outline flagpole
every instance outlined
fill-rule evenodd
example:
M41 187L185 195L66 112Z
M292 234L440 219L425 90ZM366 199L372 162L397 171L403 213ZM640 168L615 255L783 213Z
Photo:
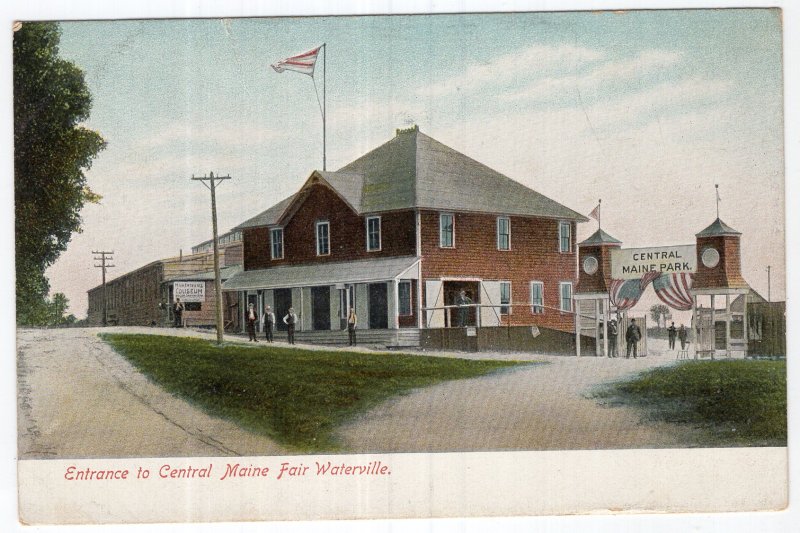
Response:
M598 201L598 230L602 229L601 228L601 205L602 201L600 198Z
M720 199L718 190L719 186L718 184L715 184L716 196L716 209L717 219L719 219L719 201Z

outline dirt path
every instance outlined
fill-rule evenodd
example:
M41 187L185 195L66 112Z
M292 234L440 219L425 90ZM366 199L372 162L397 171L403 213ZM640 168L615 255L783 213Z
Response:
M550 364L520 368L477 379L447 382L386 401L337 431L345 452L390 452L636 448L686 446L696 441L696 435L689 429L667 424L642 423L640 411L630 407L605 407L588 395L596 385L624 378L651 367L673 363L675 354L656 355L636 360L520 354L480 354L448 353L435 355L479 359L510 359L546 361ZM18 331L18 422L19 458L120 457L271 455L292 453L266 438L249 433L234 424L210 416L156 386L96 336L100 328ZM145 333L214 338L214 334L189 330L138 328L103 328L106 332ZM246 339L225 336L227 341L247 343ZM657 341L651 341L652 348L663 349Z
M153 384L98 337L99 329L20 330L17 334L18 352L18 450L20 459L53 458L272 455L286 453L284 449L265 437L254 435L229 422L211 417ZM188 329L177 334L196 335ZM152 334L152 329L140 328ZM122 330L132 332L133 327Z
M632 407L606 407L588 396L597 385L623 379L648 368L670 364L676 360L673 352L639 359L549 356L518 354L475 354L468 357L548 361L548 365L535 365L476 379L448 382L388 401L341 428L338 435L347 450L354 452L386 451L393 452L507 450L549 450L681 447L695 443L698 435L689 428L661 423L642 423L642 412ZM665 342L652 341L652 351L663 350Z

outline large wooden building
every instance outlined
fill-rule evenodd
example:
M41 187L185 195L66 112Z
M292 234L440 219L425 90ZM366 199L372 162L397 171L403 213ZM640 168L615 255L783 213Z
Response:
M243 269L224 282L223 290L238 294L242 312L248 302L262 309L268 304L275 310L280 330L286 311L293 306L300 316L300 338L323 339L343 329L348 307L355 307L363 334L380 333L387 344L418 344L420 329L453 327L459 320L454 305L461 290L478 306L470 309L466 325L494 326L503 325L537 326L565 332L574 331L573 292L577 277L576 224L588 219L568 208L413 129L399 130L393 139L335 172L313 171L299 191L233 229L243 233Z

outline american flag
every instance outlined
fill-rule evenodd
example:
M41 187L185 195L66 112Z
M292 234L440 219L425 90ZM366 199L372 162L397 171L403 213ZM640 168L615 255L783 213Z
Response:
M641 283L639 279L623 280L613 279L609 291L610 303L620 311L624 311L630 309L638 303L643 291L641 287Z
M649 271L640 279L640 287L643 292L650 283L661 276L661 272L657 271Z
M293 71L313 76L314 72L315 64L322 46L321 46L300 54L280 60L270 66L277 72L281 73L286 70Z
M665 274L657 278L653 283L656 293L660 300L670 307L679 310L688 310L692 309L693 301L690 291L693 281L693 275L689 273L674 273L672 274Z

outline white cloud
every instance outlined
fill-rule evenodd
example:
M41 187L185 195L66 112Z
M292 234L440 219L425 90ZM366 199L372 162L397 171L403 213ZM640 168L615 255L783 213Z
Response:
M543 72L567 65L572 69L600 60L604 55L599 51L572 45L534 45L523 50L501 56L489 62L468 66L464 72L418 89L415 94L426 97L437 97L450 95L457 90L463 91L476 89L490 83L499 84L519 78L521 72Z
M267 141L272 141L286 136L285 132L256 126L215 124L211 127L203 127L195 128L189 120L155 132L148 136L137 141L133 145L135 149L145 150L163 147L171 147L177 144L190 144L208 143L223 147L234 147L246 145L261 144Z
M658 50L647 50L630 59L602 63L588 73L580 75L572 75L552 76L538 80L517 91L500 93L497 97L504 101L512 101L524 99L541 99L553 96L560 96L564 91L581 90L590 90L611 82L636 78L655 70L665 68L675 64L680 60L681 54L674 52Z

